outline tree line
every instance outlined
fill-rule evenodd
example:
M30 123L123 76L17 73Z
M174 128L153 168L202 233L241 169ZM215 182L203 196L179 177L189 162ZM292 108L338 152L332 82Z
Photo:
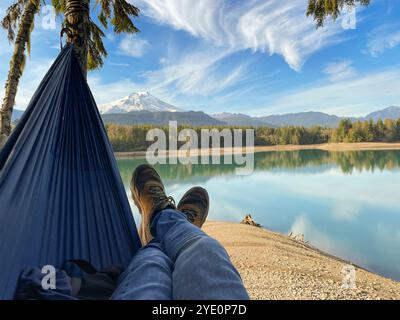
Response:
M215 129L220 130L224 129L233 130L239 128L245 132L245 129L254 129L255 133L255 146L262 146L285 145L291 144L296 145L303 145L327 143L354 142L393 142L400 141L400 119L396 120L387 119L384 121L380 120L358 121L353 122L349 119L342 119L336 128L330 128L318 126L308 128L300 126L291 126L275 128L265 127L241 127L225 126L213 127L209 126L193 127L199 137L202 129ZM146 140L147 131L156 127L151 125L127 125L107 124L106 128L111 144L116 152L145 150L154 142ZM169 128L166 126L161 128L168 137ZM178 126L179 131L190 126ZM243 141L245 144L245 136L243 133ZM179 147L185 142L180 142Z

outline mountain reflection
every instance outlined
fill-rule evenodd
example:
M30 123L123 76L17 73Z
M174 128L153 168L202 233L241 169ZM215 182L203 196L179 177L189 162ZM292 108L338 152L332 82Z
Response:
M393 170L400 167L400 151L396 150L356 151L350 151L336 152L321 150L299 150L295 151L277 151L258 153L254 154L255 167L255 171L260 171L271 170L283 172L287 172L292 171L298 168L302 168L302 173L320 173L335 167L338 167L344 174L351 174L355 172ZM194 176L198 182L205 181L209 178L221 175L226 175L234 173L238 165L232 164L222 164L223 159L221 156L221 164L212 164L208 165L196 164L189 164L185 165L179 164L158 165L154 166L165 180L173 180L177 181L192 180ZM118 159L118 163L122 177L125 182L129 180L134 169L137 165L145 162L145 158L134 158L130 159Z

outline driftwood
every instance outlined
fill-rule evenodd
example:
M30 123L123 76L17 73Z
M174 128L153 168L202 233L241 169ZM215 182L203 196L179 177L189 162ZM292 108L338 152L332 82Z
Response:
M288 236L289 238L293 240L304 244L308 244L308 241L305 241L304 236L304 234L293 234L291 231Z
M239 223L243 224L259 227L261 227L261 225L255 222L251 216L250 214L246 215L245 218Z

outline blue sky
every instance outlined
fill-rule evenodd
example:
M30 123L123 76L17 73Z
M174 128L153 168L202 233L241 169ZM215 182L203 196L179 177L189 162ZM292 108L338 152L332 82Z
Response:
M187 110L202 110L209 113L228 112L238 112L253 115L264 115L315 110L345 116L358 116L392 105L400 105L400 13L397 0L373 0L369 8L357 8L355 29L342 28L342 18L335 23L328 23L324 29L316 30L313 21L305 17L306 0L139 0L131 1L141 9L141 16L135 21L141 32L133 36L113 34L111 29L107 31L106 47L110 55L102 69L89 73L88 80L98 104L109 102L138 91L149 91L160 99ZM16 107L24 110L41 79L59 52L59 40L60 18L53 29L46 28L46 13L37 18L32 36L32 47L18 93ZM3 30L0 34L0 97L2 97L12 49ZM10 1L1 1L0 12L2 16Z

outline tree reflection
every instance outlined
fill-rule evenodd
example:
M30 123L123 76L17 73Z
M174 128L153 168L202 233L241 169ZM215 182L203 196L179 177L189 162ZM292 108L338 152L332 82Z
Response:
M336 152L314 149L316 150L278 151L259 153L255 153L255 171L278 170L284 172L292 171L299 168L308 173L318 173L336 166L345 174L349 174L366 171L370 172L388 170L394 170L400 167L400 151L396 150L362 151L346 151ZM221 158L221 164L212 164L208 165L196 164L189 164L185 165L179 164L158 165L154 166L165 180L184 181L189 181L196 177L197 182L205 181L212 177L235 174L236 164L223 164L223 158ZM124 182L129 182L133 171L136 166L146 161L145 158L134 158L132 159L118 159L118 165Z

